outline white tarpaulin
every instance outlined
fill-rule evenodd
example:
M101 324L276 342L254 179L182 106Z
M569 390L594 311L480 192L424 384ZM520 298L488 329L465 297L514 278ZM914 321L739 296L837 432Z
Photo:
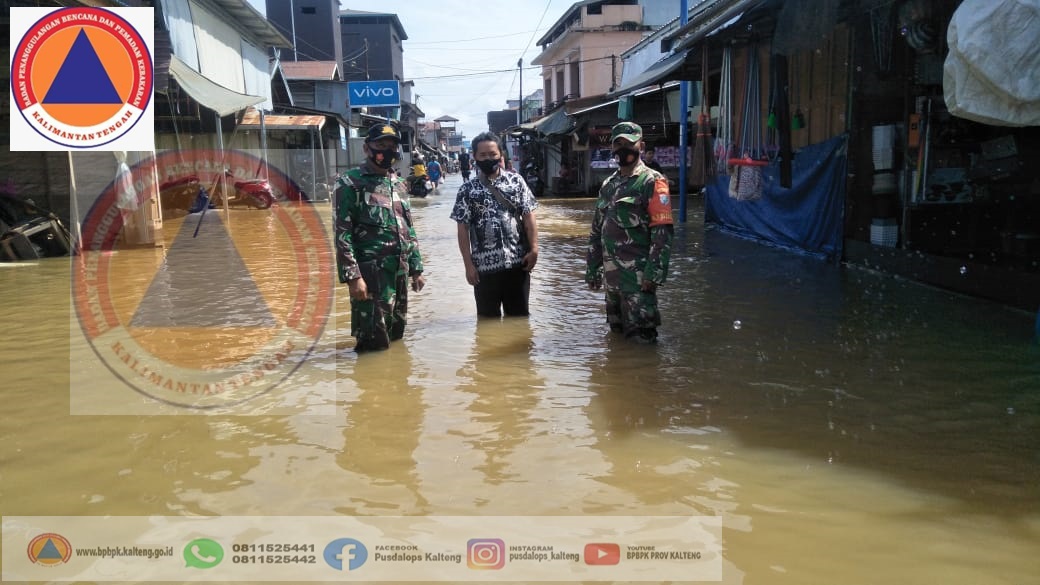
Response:
M1040 126L1040 53L1037 49L1037 41L1040 37L1040 0L964 0L952 17L947 34L949 50L944 66L944 97L950 113L956 116L992 125L1007 126Z

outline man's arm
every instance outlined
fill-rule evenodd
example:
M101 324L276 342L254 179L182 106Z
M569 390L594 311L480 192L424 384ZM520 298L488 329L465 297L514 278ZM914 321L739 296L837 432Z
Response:
M527 239L529 245L529 249L522 259L522 263L524 270L530 272L534 267L537 262L539 252L537 219L534 210L532 210L522 216L522 227L525 231Z
M419 250L418 239L412 220L410 206L406 199L402 199L402 207L408 227L408 238L409 242L408 253L408 273L412 280L412 289L417 292L421 290L425 284L425 280L422 274L424 270L421 254Z
M459 221L457 224L457 236L459 248L463 259L467 281L469 284L474 286L479 283L479 275L472 260L471 248L468 225Z
M604 219L603 212L597 201L597 203L590 231L587 252L587 264L585 280L591 290L598 290L602 287L603 257L602 228Z
M348 183L341 185L337 191L337 202L335 223L334 227L336 242L337 271L340 282L346 283L361 277L354 249L354 238L355 218L357 211L358 195L354 187Z
M666 280L670 256L670 250L674 229L668 181L662 176L658 175L656 179L648 184L653 187L647 201L647 211L650 221L650 247L644 268L642 290L652 292Z
M354 246L354 230L356 225L355 218L358 211L360 197L348 178L348 182L340 187L337 193L337 202L335 228L337 263L339 280L348 284L348 289L351 300L364 300L368 299L367 285L360 272Z

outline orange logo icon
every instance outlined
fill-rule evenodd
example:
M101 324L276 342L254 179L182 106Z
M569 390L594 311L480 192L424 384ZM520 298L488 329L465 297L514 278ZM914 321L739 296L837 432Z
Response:
M137 140L144 134L154 149L154 141L149 106L153 90L153 66L149 49L151 30L147 39L126 19L113 10L94 8L67 8L50 11L27 27L12 56L11 71L12 103L16 105L22 119L11 116L12 149L39 150L97 149L106 145L121 150L139 149L141 143L126 144L126 136L143 120L147 120L136 133ZM20 32L15 26L28 16L39 15L38 9L12 9L12 37Z
M30 541L27 550L28 556L33 563L46 566L54 566L68 562L72 555L72 550L69 541L59 534L53 533L46 533L37 536Z

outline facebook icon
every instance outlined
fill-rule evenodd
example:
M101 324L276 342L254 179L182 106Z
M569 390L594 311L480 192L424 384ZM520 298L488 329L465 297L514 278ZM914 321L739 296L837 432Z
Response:
M349 538L340 538L329 543L325 548L323 554L324 559L330 566L339 571L350 571L358 569L366 562L368 554L367 547L357 540Z

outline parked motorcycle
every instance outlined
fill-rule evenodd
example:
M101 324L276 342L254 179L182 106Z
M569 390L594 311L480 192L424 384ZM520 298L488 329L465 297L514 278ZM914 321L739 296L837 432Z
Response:
M225 170L225 182L218 181L213 189L211 200L214 205L219 206L223 204L223 194L224 184L234 189L227 201L229 206L244 205L260 209L269 209L276 199L269 182L263 179L243 180L236 180L230 170Z
M211 193L202 185L197 176L191 175L163 183L160 187L161 199L165 207L173 209L185 209L190 213L196 213L207 207L212 208L223 206L223 182L217 181ZM258 209L268 209L276 200L269 182L262 179L237 181L229 169L224 177L229 189L233 189L233 193L228 199L228 206L244 205Z

